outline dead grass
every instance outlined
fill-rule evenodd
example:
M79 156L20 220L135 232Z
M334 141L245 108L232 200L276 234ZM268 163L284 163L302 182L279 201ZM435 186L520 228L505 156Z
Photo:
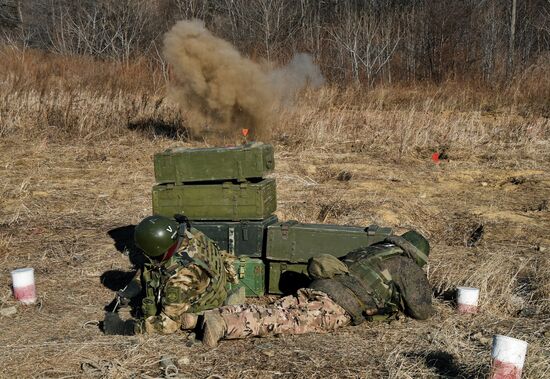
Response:
M116 67L105 63L68 58L52 64L49 58L29 53L0 74L0 264L0 309L11 306L9 270L30 265L35 268L40 301L36 307L18 307L16 316L0 318L0 377L93 377L93 371L81 371L85 362L97 368L98 378L159 377L159 357L169 354L179 360L183 377L205 378L215 374L228 378L330 377L335 378L487 377L492 334L503 333L530 342L524 378L541 378L549 375L550 261L548 257L550 218L543 201L550 201L550 124L535 98L510 106L502 93L476 92L464 87L378 89L370 93L331 87L302 94L297 104L284 110L272 140L276 147L279 218L311 222L393 226L398 232L415 227L429 236L433 246L429 270L438 312L433 319L423 323L404 318L390 325L375 323L346 328L333 334L228 342L211 351L190 343L185 335L166 336L104 337L92 321L103 319L103 309L114 293L103 285L101 275L110 270L131 270L129 259L118 252L107 231L134 223L150 213L150 191L153 184L152 154L172 146L204 146L214 143L210 140L188 140L184 118L144 74L145 66ZM479 315L462 317L454 313L451 294L456 285L480 286L482 311ZM444 147L450 158L435 166L430 154ZM474 244L467 245L473 231L482 224L484 232ZM349 172L350 180L338 179L341 172ZM488 109L484 103L502 101Z

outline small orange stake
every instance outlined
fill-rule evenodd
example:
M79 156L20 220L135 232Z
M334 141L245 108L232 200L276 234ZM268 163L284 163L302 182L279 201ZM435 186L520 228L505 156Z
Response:
M245 128L243 128L242 131L242 135L245 137L247 137L249 133L249 129Z

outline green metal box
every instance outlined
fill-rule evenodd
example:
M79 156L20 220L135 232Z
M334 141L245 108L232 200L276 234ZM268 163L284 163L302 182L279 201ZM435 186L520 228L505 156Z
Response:
M234 263L234 267L237 273L239 279L239 283L229 285L230 290L235 290L241 287L245 287L245 297L259 297L265 295L265 267L264 262L260 259L243 256L237 259Z
M273 146L259 142L239 146L223 148L173 148L154 155L154 169L156 182L160 184L167 183L182 183L208 181L216 181L235 180L243 182L251 178L262 178L267 173L273 170L275 164Z
M266 259L276 261L283 261L291 263L306 263L312 257L322 254L331 254L338 257L343 256L353 250L382 241L392 233L392 228L383 228L373 224L367 228L361 227L324 224L305 224L294 221L287 221L268 226L266 250Z
M284 295L293 293L300 288L307 287L311 281L307 272L307 264L301 263L275 262L268 262L268 286L267 291L271 294L284 294Z
M167 184L153 186L152 200L153 214L171 217L178 213L186 216L191 220L262 220L271 215L276 209L276 184L274 179L266 179L259 181L253 181L236 184L231 182L203 184L185 184L181 185Z
M276 223L278 220L277 216L272 215L263 220L257 221L203 221L193 221L192 226L201 231L207 236L216 242L221 249L238 256L262 257L262 253L265 249L267 230L267 226Z

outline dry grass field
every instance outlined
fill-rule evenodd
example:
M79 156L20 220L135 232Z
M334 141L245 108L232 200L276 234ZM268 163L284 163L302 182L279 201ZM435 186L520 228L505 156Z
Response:
M185 118L165 96L162 78L137 63L121 67L76 59L47 60L32 53L2 56L6 69L0 73L0 310L16 306L16 315L0 316L0 378L71 378L75 377L128 378L164 377L159 365L161 356L171 356L178 365L180 378L377 378L486 377L489 369L492 335L499 333L529 341L524 378L550 377L550 86L547 74L532 73L510 89L483 89L450 83L439 86L379 89L371 91L327 87L302 93L296 103L282 110L273 131L277 167L273 175L278 180L278 218L312 222L364 225L375 223L403 231L413 227L428 235L433 247L428 273L438 314L423 323L405 317L391 323L367 323L328 334L224 342L211 351L184 336L103 336L97 325L114 294L101 279L107 271L132 271L127 257L120 253L109 231L136 223L151 212L151 188L154 183L152 154L174 146L202 146L236 142L186 138ZM18 306L11 297L10 269L34 266L40 301L34 306ZM461 284L481 288L481 313L471 316L456 315L452 301L452 290ZM436 150L449 156L437 166L430 158Z

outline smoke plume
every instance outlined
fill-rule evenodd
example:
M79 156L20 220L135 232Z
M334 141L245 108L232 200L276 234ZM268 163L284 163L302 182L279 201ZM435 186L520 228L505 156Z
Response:
M253 139L269 139L271 127L275 121L278 107L283 104L290 105L297 92L308 84L316 86L323 84L323 78L319 69L308 54L297 54L289 64L281 68L269 69L241 55L230 43L211 34L200 20L185 20L177 23L164 37L164 55L172 70L173 78L170 88L170 95L188 116L190 126L194 133L199 135L210 134L229 137L235 136L242 129L248 129Z

